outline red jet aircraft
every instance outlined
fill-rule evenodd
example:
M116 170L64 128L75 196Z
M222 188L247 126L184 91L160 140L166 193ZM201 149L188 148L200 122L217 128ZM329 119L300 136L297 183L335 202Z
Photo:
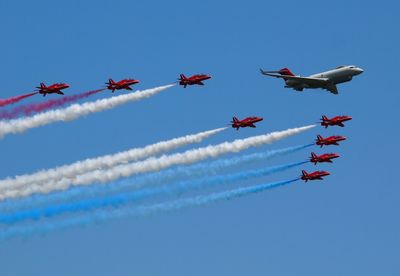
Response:
M339 145L338 142L341 141L346 140L346 137L342 136L332 136L325 138L324 138L320 135L318 135L316 141L316 145L318 145L322 148L325 145Z
M39 90L37 91L44 96L46 96L46 94L57 94L64 95L64 94L61 90L71 87L67 84L63 83L56 83L49 86L46 86L43 82L42 84L41 82L39 87L35 87Z
M344 126L343 122L347 121L352 120L352 117L350 116L337 116L330 119L324 115L323 115L321 119L321 126L323 126L326 128L329 126L333 126L338 125L336 126L344 127Z
M341 156L335 153L321 154L323 155L317 156L313 151L311 154L310 162L315 164L316 165L318 163L323 163L325 162L332 163L332 159L340 157Z
M242 120L237 119L239 118L233 117L232 121L231 122L231 126L236 129L239 130L239 128L250 127L255 128L257 127L253 124L261 121L264 119L261 117L248 117Z
M322 176L323 177L330 175L330 173L325 171L317 171L310 173L308 173L304 170L302 170L302 174L301 179L305 181L305 182L313 180L323 180Z
M180 78L178 78L179 82L179 84L184 86L185 89L187 85L204 85L203 81L211 78L211 76L204 74L197 74L190 77L186 77L184 74L180 74Z
M139 80L131 79L124 79L120 81L116 82L112 79L108 79L110 80L105 84L107 85L107 89L112 90L112 92L113 94L115 90L120 90L124 89L127 90L131 90L133 89L129 86L139 83Z

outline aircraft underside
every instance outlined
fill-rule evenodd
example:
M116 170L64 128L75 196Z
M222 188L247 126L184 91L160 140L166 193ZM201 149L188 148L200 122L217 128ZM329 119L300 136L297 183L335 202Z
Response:
M302 91L305 89L324 89L334 94L338 94L338 92L337 88L335 84L320 85L316 86L305 84L298 84L294 85L286 85L285 88L291 88L297 91Z

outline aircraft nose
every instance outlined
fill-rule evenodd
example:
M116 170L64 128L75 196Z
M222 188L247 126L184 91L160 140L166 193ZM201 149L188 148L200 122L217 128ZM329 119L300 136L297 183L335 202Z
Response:
M358 67L358 68L355 69L355 70L357 74L357 75L363 73L364 71L364 70Z

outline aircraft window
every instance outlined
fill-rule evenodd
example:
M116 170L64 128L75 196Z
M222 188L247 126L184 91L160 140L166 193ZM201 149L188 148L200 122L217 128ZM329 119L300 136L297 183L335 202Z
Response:
M344 68L345 66L343 64L342 66L338 66L336 69Z

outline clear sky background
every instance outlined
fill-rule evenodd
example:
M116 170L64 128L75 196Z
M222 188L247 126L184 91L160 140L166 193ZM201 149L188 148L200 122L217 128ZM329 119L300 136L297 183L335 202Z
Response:
M141 80L138 88L143 89L171 83L179 74L209 73L213 77L204 87L172 88L152 98L93 115L68 123L58 123L34 129L20 135L10 135L0 141L0 178L47 168L226 125L234 114L239 117L254 115L264 116L264 121L255 129L229 130L206 141L203 145L314 123L323 115L351 115L354 119L344 128L316 129L257 150L273 149L312 142L316 134L328 135L339 134L349 137L339 148L327 148L327 152L336 151L343 156L333 164L317 167L331 171L332 175L322 182L297 183L290 186L227 202L144 218L129 218L89 227L68 229L26 239L13 239L0 243L0 275L326 275L395 275L399 272L400 242L398 163L399 145L398 103L399 47L399 5L396 1L225 1L13 1L0 1L0 54L1 98L28 92L40 82L66 82L72 85L66 92L71 94L98 88L109 78L135 77ZM270 70L288 67L296 74L306 75L326 70L343 64L356 64L366 71L351 82L338 86L340 95L336 96L322 90L310 90L300 93L283 88L283 81L262 76L259 67ZM242 184L265 183L298 177L299 169L294 170ZM310 153L306 151L272 161L264 166L305 160ZM42 101L39 95L24 102ZM91 99L111 96L106 92ZM309 170L316 168L311 164L304 167ZM313 148L318 154L326 151Z

